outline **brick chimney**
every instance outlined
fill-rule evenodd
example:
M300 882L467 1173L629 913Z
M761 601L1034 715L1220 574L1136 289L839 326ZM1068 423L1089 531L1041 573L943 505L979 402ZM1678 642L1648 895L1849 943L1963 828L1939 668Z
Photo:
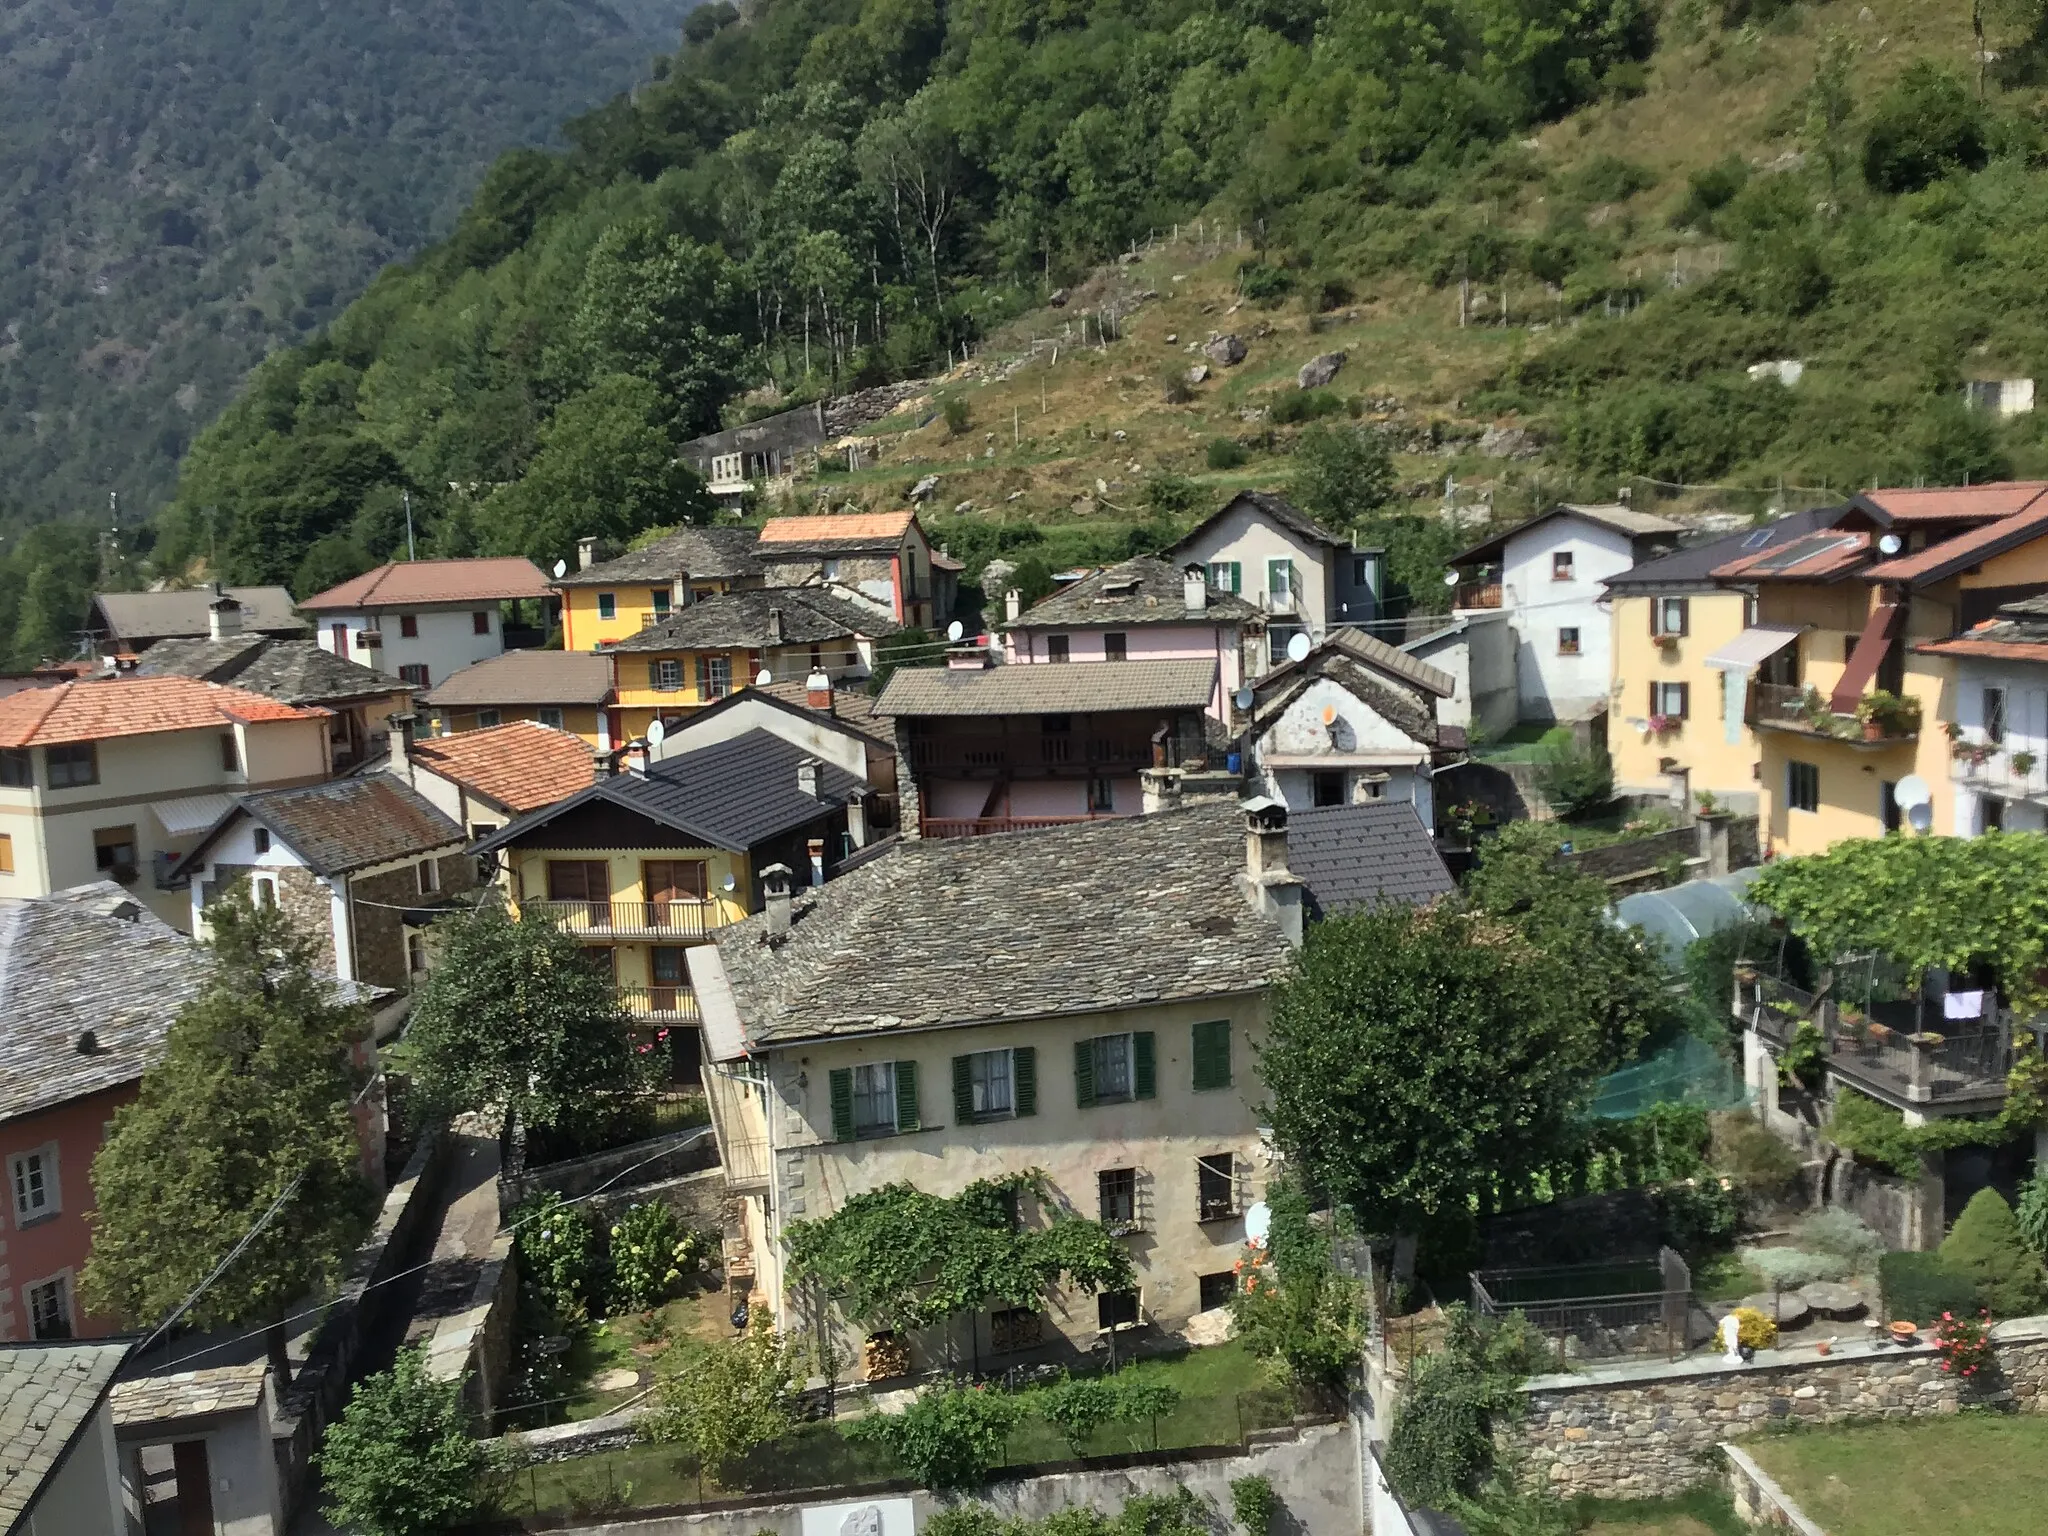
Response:
M1011 622L1017 621L1021 615L1022 607L1021 592L1015 588L1007 589L1004 595L1006 619Z
M805 757L799 761L796 772L798 791L813 799L819 798L821 792L820 783L821 764L817 758Z
M760 875L769 937L774 938L787 935L790 930L792 918L792 871L788 865L778 863L764 868Z
M218 641L240 634L243 627L243 605L216 585L216 596L208 606L208 631L210 640Z
M767 621L767 643L771 646L780 646L786 644L786 627L784 613L782 607L772 607L768 610Z
M637 776L644 777L647 771L649 760L649 748L645 739L636 737L628 742L623 749L622 765L627 773Z
M812 670L806 680L806 703L809 708L831 714L836 713L836 702L830 676L820 667Z
M411 713L395 713L388 718L388 746L390 771L410 785L413 781L413 766L411 754L417 723L417 716Z
M1206 610L1208 590L1205 571L1201 565L1192 563L1183 569L1183 590L1184 610L1189 613L1201 613Z
M1287 868L1287 830L1288 810L1285 802L1266 795L1243 803L1247 828L1245 872L1239 876L1240 890L1251 907L1275 919L1291 944L1298 948L1303 940L1303 882Z
M592 536L577 539L577 557L579 570L590 568L595 563L597 539Z

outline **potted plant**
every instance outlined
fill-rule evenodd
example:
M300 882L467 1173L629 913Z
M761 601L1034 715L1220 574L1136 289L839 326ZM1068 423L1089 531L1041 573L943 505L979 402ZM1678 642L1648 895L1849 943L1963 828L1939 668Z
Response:
M2030 775L2038 759L2035 754L2028 752L2017 752L2011 755L2010 763L2015 774L2023 781Z
M1863 740L1874 741L1917 734L1921 723L1920 705L1917 700L1901 697L1887 690L1878 689L1861 698L1857 703L1856 718L1861 723Z

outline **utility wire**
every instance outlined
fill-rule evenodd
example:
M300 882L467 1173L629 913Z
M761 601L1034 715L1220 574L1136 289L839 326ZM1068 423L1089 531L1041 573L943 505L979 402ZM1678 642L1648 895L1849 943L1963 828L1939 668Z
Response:
M136 1350L138 1356L146 1352L152 1343L176 1323L220 1277L275 1217L304 1181L306 1174L302 1169L276 1198L265 1212L193 1291L165 1318ZM245 1336L253 1337L267 1328Z

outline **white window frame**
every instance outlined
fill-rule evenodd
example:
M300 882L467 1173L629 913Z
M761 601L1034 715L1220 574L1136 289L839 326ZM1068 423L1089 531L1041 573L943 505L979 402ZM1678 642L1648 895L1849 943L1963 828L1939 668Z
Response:
M1654 685L1658 708L1653 712L1668 719L1685 719L1687 698L1686 685L1681 682L1658 680Z
M274 909L279 905L278 896L278 882L274 876L260 874L252 877L252 899L257 907Z
M67 1269L22 1285L23 1312L32 1338L44 1340L76 1337L77 1323L73 1292L72 1270ZM37 1326L37 1292L54 1291L54 1297L64 1329L63 1333L42 1333Z
M1237 561L1210 561L1207 568L1209 584L1219 591L1241 596L1241 577L1242 563Z
M896 1134L898 1127L896 1096L896 1062L892 1060L879 1062L859 1063L852 1068L852 1110L855 1138L870 1138Z
M62 1212L61 1183L58 1145L53 1142L11 1154L8 1161L9 1193L17 1227L25 1227L54 1217Z
M976 1119L1015 1115L1015 1087L1013 1053L1008 1047L969 1054L969 1075L973 1112Z
M419 894L424 896L438 894L441 889L441 883L437 860L431 857L419 861L415 868Z
M1296 575L1294 563L1291 558L1275 557L1267 561L1267 589L1270 598L1292 600L1296 594Z

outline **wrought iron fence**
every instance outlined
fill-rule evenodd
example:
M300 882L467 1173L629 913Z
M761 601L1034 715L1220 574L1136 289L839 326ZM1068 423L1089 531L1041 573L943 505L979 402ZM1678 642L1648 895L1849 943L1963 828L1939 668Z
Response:
M1668 1246L1655 1256L1587 1265L1535 1266L1474 1271L1469 1276L1472 1307L1478 1315L1500 1319L1516 1314L1553 1341L1560 1364L1579 1358L1659 1354L1676 1359L1711 1329L1711 1321L1693 1299L1689 1266Z

